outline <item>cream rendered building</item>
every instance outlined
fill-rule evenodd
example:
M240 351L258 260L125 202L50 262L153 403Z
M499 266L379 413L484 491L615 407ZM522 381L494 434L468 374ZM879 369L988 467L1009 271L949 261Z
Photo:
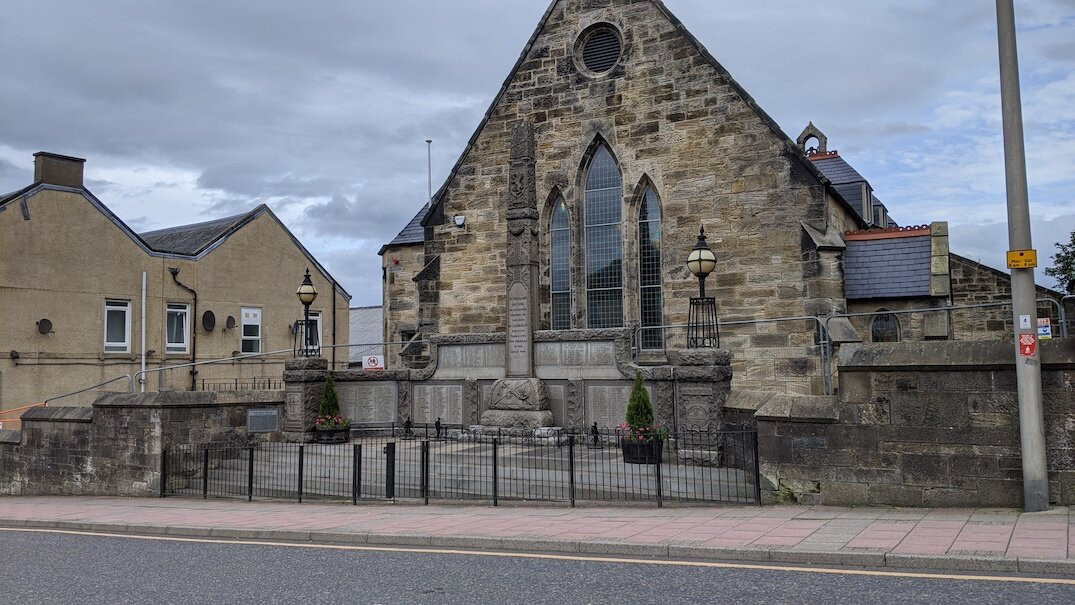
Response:
M0 200L0 411L43 401L123 375L136 376L143 367L151 372L134 388L150 390L278 388L284 361L298 345L295 322L304 314L295 292L307 268L320 295L310 307L323 355L339 368L347 367L347 349L327 346L348 342L350 296L264 204L244 214L214 221L136 234L83 186L83 160L43 152L35 154L35 183ZM63 405L90 403L100 390L127 390L129 381L122 379L83 394L62 399ZM237 361L200 366L193 375L189 368L152 371L165 366L244 355L250 356Z

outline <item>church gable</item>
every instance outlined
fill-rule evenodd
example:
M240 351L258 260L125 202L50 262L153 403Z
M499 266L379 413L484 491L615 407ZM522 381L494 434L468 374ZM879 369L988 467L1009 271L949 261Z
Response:
M539 199L563 198L567 213L571 288L570 327L586 327L594 318L587 310L587 228L585 213L588 168L596 151L604 148L614 159L622 189L623 215L619 219L623 317L605 325L623 325L639 319L641 276L638 259L643 250L638 224L646 190L659 201L663 220L661 265L665 300L683 301L697 285L682 267L678 253L690 248L702 223L728 274L716 277L733 290L725 306L733 314L758 315L757 299L775 300L788 280L800 279L801 220L825 227L827 213L823 178L805 156L660 3L647 0L628 1L560 0L553 3L427 215L426 258L441 256L440 331L503 331L503 248L511 125L523 120L533 123L536 143L536 188ZM542 212L542 325L550 325L550 215ZM768 316L802 314L801 283L779 309L766 309ZM686 309L665 303L667 323L685 319ZM454 325L452 308L466 309L467 321ZM788 265L787 281L773 266ZM748 287L743 273L760 274ZM454 216L465 216L465 227L455 227Z

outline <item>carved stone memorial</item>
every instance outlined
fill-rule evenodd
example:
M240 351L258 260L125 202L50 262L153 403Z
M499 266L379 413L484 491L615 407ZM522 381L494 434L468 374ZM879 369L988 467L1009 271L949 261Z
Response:
M553 425L553 415L549 406L548 391L543 382L535 377L533 371L533 335L537 311L535 301L538 279L538 216L535 177L533 126L528 122L520 122L513 129L510 153L509 181L507 201L507 291L506 378L497 380L492 386L488 409L481 415L481 424L485 426L519 428L539 428Z

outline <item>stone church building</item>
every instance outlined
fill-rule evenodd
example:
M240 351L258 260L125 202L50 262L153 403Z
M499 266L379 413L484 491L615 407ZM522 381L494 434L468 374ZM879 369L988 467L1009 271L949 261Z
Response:
M995 301L1008 297L1006 275L949 252L946 222L910 228L898 227L865 179L827 145L825 135L811 124L793 141L663 4L655 0L553 0L443 185L393 240L383 246L385 341L416 341L413 345L389 350L389 365L419 367L433 361L421 340L476 337L507 332L508 199L515 186L532 187L536 195L535 328L539 331L623 330L633 364L666 365L672 352L684 348L689 298L698 294L698 283L684 263L703 226L718 263L706 283L706 293L716 297L723 347L731 352L735 385L794 393L822 393L831 377L818 359L819 333L829 334L836 343L870 339L996 337L1010 311L998 308L999 324L954 319L952 313L839 318L821 327L809 317ZM526 184L509 177L513 133L521 123L532 130L534 159Z

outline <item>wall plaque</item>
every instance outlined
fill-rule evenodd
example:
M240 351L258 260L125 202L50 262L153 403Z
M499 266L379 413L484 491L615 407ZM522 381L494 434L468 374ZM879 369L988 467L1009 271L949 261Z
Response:
M459 384L445 385L419 385L413 387L414 423L433 423L439 417L443 423L454 424L463 424L463 386Z
M339 395L341 410L356 423L372 423L395 422L397 418L398 391L397 383L388 381L377 381L365 382L357 382L337 383L337 390Z
M247 414L247 425L246 429L248 433L263 433L279 431L280 419L279 410L275 408L267 409L248 409Z

